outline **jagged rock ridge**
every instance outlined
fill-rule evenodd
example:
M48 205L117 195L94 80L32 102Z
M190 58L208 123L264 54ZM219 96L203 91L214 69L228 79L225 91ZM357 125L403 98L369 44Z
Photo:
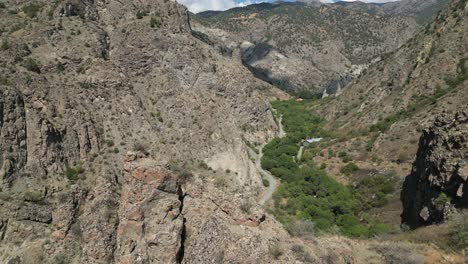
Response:
M450 215L453 206L460 209L468 207L468 106L465 109L453 115L443 114L437 118L433 126L423 131L419 144L419 148L413 166L412 172L406 179L403 188L401 197L404 209L402 216L402 222L412 228L441 222Z

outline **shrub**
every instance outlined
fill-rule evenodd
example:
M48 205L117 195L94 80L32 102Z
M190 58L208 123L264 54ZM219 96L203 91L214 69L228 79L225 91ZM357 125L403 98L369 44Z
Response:
M198 31L192 30L192 36L209 45L213 45L214 44L205 33Z
M189 168L188 164L181 161L176 160L172 160L168 162L168 166L171 171L177 175L181 183L185 183L193 177L193 175Z
M210 169L207 163L203 161L200 161L199 163L199 167L202 169L206 170L210 170Z
M438 210L442 210L445 206L447 204L451 202L450 196L449 198L444 192L441 192L438 197L434 200L434 204L435 206Z
M450 230L449 234L452 247L457 250L462 249L466 249L468 246L468 218L464 215L458 215L450 224Z
M7 40L3 40L1 45L0 48L0 49L4 51L9 49L10 47L10 46Z
M151 28L155 28L161 26L162 23L161 23L160 19L155 17L151 17L150 22L150 26Z
M227 187L227 181L224 177L220 176L215 179L214 183L216 187L221 188ZM213 171L213 173L216 173L216 171Z
M249 201L245 201L241 203L240 208L244 213L250 213L251 207L252 209L252 205Z
M145 147L142 143L138 142L135 142L133 146L133 150L139 152L144 152L142 153L146 152Z
M9 86L10 84L10 82L8 78L3 76L0 76L0 85L2 85Z
M349 163L341 168L340 171L343 174L347 176L349 176L355 173L359 170L359 167L354 163Z
M56 67L58 72L63 72L65 69L64 65L62 63L58 63Z
M24 200L31 202L37 203L43 200L44 196L44 192L39 190L30 190L32 191L27 191L24 195Z
M23 66L28 70L32 72L41 73L40 67L38 63L33 59L31 58L29 58L24 61Z
M146 12L139 10L138 10L136 14L136 18L138 19L142 19L146 14Z
M68 180L72 183L75 183L79 178L78 176L81 170L82 173L81 169L77 168L67 167L65 171L65 175Z
M114 141L109 139L109 140L106 141L106 145L109 147L113 147L115 145Z
M37 3L34 2L24 6L23 5L22 10L28 17L33 18L37 16L38 12L40 12L41 8L41 6Z
M277 259L282 255L283 255L284 252L283 251L278 244L274 244L269 247L269 251L270 255L271 255L276 259Z
M6 7L5 3L0 2L0 9L5 9Z
M293 245L291 248L291 250L295 255L298 259L306 263L316 263L317 261L305 250L303 246L299 245Z
M270 183L267 179L263 178L262 177L262 182L264 186L265 187L269 187L270 185Z
M352 191L355 196L359 202L360 206L360 210L366 210L375 207L381 207L387 204L387 195L393 193L395 190L397 181L396 177L392 176L380 175L373 176L368 176L359 181L356 185Z
M309 236L313 236L315 231L315 227L314 223L309 220L296 220L291 222L286 225L286 229L292 236L305 237Z

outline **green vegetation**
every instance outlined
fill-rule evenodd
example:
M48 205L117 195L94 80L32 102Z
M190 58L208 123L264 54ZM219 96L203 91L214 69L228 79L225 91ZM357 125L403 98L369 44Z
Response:
M198 31L192 30L192 36L209 45L213 45L213 43L205 33Z
M275 204L274 215L287 226L289 230L297 230L296 223L311 223L311 225L302 226L298 229L304 229L308 232L319 231L331 232L338 229L343 234L354 237L365 237L378 235L387 230L385 226L370 220L360 221L363 208L361 198L350 188L346 187L327 175L325 171L316 167L311 157L304 156L301 162L295 160L299 147L298 142L307 137L321 137L325 140L333 138L333 134L323 129L323 120L310 114L309 101L301 102L291 101L276 101L271 104L283 118L283 123L287 136L283 138L276 138L264 147L264 156L262 160L262 167L281 179L282 183L274 195ZM345 171L351 173L359 169L356 165L351 163L347 165ZM343 159L349 156L346 152L341 152L337 155ZM369 182L369 186L362 184L373 191L374 186ZM374 187L380 191L383 188ZM293 234L298 231L289 231ZM388 193L386 188L383 193Z
M457 250L464 249L468 248L468 218L464 215L458 215L450 224L450 230L449 234L450 238L450 247L451 247Z
M262 182L264 187L269 187L270 186L270 182L266 179L262 178Z
M461 59L458 64L457 70L458 72L457 76L454 78L450 78L446 80L446 82L449 86L449 87L453 89L457 87L465 81L468 80L468 67L465 67L465 63L468 59L468 58L464 58L466 59Z
M76 166L78 167L67 167L65 171L65 175L68 180L73 184L77 182L79 178L79 174L81 174L85 171L84 170L81 166Z
M351 159L350 157L349 157L347 152L343 151L342 151L338 153L338 157L342 159L342 161L346 163L352 160Z
M0 9L5 9L6 7L5 3L1 2L0 3Z
M155 17L151 17L150 22L150 27L153 28L159 27L163 24L162 23L160 19Z
M351 190L354 196L358 202L358 206L363 210L367 210L376 207L382 207L388 203L387 195L392 194L395 190L395 186L397 181L396 177L388 175L376 175L366 177L359 181L355 185Z
M152 117L156 119L160 122L162 123L163 121L163 119L160 112L158 110L156 113L152 112L151 115Z
M451 203L451 199L443 192L441 192L438 197L434 200L434 204L435 206L438 210L442 210L445 206L446 204L450 204Z
M385 132L395 123L401 120L412 117L416 113L423 109L426 106L435 104L437 100L450 92L455 89L466 80L468 80L468 69L464 66L466 59L461 59L458 65L457 70L458 73L456 77L452 78L449 78L445 80L449 88L444 89L440 87L437 88L433 95L429 96L422 95L420 96L413 96L412 101L413 101L407 108L387 117L370 128L371 132L379 131L381 132Z
M283 251L278 244L274 244L269 247L269 253L276 259L277 259L282 255L283 255L284 252Z
M41 72L39 64L33 59L31 58L29 58L24 61L23 66L28 70L32 72L34 72L40 74Z
M288 223L285 227L286 229L291 235L299 237L306 237L314 235L315 231L315 227L314 223L309 220L296 220Z
M359 170L359 167L354 163L350 163L344 166L340 169L340 172L347 176L349 176L355 173Z
M44 191L38 190L28 190L24 195L24 200L27 201L35 203L37 203L41 202L44 198Z
M190 180L193 176L193 174L190 167L188 163L178 160L170 160L168 164L169 169L175 174L177 175L181 183L185 183Z
M3 76L0 76L0 85L4 85L7 86L11 85L11 84L8 78Z
M56 66L58 72L63 72L65 69L64 65L62 63L58 63Z
M136 14L136 18L139 19L144 19L142 18L148 14L146 11L138 10Z
M299 260L303 261L305 263L315 263L316 261L304 248L303 246L299 245L293 245L291 248L291 250Z
M145 153L146 152L146 148L143 144L139 142L135 142L133 146L133 150L139 152Z
M41 11L42 7L41 5L35 2L31 3L22 7L22 11L29 17L31 18L35 18L40 11Z
M9 49L10 47L10 45L7 40L3 40L1 46L0 45L0 50L4 51Z
M55 10L57 9L60 4L61 0L55 0L53 4L50 8L47 13L48 19L51 20L53 19Z

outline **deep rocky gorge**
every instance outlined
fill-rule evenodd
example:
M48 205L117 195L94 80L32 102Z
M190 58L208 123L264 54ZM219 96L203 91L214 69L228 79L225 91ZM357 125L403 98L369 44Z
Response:
M249 154L249 144L263 144L279 134L279 125L273 114L270 100L290 98L284 92L257 78L238 60L225 56L216 48L194 37L188 11L174 0L142 0L130 2L112 0L2 1L0 12L0 263L314 263L420 263L429 258L441 263L449 263L456 258L431 246L380 240L353 240L337 234L325 234L304 238L291 236L272 215L258 204L265 190L254 160ZM451 122L428 131L442 136ZM421 157L415 164L433 159L421 149ZM452 156L462 165L466 155ZM458 207L467 200L454 198ZM447 188L446 193L452 197L454 188ZM446 173L459 168L451 164ZM466 182L464 171L457 170ZM460 142L458 134L450 132Z

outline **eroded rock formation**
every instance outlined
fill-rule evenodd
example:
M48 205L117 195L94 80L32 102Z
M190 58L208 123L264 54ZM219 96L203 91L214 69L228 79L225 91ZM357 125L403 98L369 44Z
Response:
M468 208L468 106L454 115L445 113L440 115L431 127L423 131L423 134L420 139L418 153L414 162L412 172L406 179L404 184L401 198L403 203L404 210L402 216L402 222L412 228L441 222L450 214L453 207L458 208Z

